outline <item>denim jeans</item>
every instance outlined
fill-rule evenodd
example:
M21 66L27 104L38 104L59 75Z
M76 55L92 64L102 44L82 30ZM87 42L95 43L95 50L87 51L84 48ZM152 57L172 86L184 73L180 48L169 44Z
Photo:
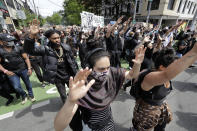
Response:
M25 98L27 95L26 93L21 86L20 79L21 77L25 85L28 92L28 95L32 98L34 97L32 89L32 86L30 82L28 74L28 70L26 69L24 70L22 70L14 73L16 74L12 76L8 76L10 82L16 91L17 92L23 97L21 98Z

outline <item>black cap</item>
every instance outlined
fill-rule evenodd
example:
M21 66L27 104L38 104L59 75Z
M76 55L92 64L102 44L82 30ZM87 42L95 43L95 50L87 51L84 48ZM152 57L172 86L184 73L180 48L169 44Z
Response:
M7 42L14 41L16 39L14 37L8 34L0 34L0 41L6 41Z

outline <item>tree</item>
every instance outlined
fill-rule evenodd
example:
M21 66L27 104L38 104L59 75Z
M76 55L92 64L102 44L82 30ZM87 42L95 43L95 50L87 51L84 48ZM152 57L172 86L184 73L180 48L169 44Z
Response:
M26 18L25 20L19 20L19 28L22 26L26 27L30 25L28 24L33 21L33 19L37 18L36 14L32 13L31 14L29 10L23 8L22 10L25 12ZM41 26L45 24L46 21L45 20L40 14L38 17L38 18L40 22L40 24Z
M59 13L55 13L51 16L48 16L46 19L46 20L49 24L56 25L60 25L62 22L62 17Z
M65 0L64 3L64 14L65 20L66 22L64 23L70 24L74 24L78 25L82 22L81 21L80 13L85 10L84 6L80 4L79 4L77 0Z
M100 15L101 13L102 0L76 0L79 1L77 2L81 4L85 7L86 11L87 11L91 12L97 15Z

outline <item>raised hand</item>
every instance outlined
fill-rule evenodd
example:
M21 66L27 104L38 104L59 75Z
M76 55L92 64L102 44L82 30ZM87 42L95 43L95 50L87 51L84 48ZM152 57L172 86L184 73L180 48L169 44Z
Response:
M30 27L30 34L34 36L39 33L39 28L40 22L36 19L35 19L31 22Z
M80 69L80 71L78 72L74 78L74 83L77 83L79 81L83 81L81 80L86 81L87 79L87 78L92 71L92 69L89 69L88 67L84 69Z
M129 17L128 22L130 23L132 19L132 17Z
M145 54L146 48L144 48L144 45L140 46L135 52L135 59L131 60L136 64L141 64L143 62Z
M121 23L124 16L121 16L117 21L118 25L119 24Z
M87 85L85 85L85 81L83 80L75 82L74 81L72 77L71 77L69 81L69 97L68 97L70 102L76 103L78 100L85 96L88 91L93 84L94 84L95 80L91 80Z
M150 41L150 36L145 36L143 40L143 42L147 42Z
M174 28L176 29L177 28L182 25L185 21L181 21L180 23L176 24Z

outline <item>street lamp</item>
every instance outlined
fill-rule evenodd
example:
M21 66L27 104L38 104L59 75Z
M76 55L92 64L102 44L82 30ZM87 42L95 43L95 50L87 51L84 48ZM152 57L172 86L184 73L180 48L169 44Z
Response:
M135 0L135 4L133 17L133 24L135 24L136 20L135 21L136 15L137 4L138 0Z

